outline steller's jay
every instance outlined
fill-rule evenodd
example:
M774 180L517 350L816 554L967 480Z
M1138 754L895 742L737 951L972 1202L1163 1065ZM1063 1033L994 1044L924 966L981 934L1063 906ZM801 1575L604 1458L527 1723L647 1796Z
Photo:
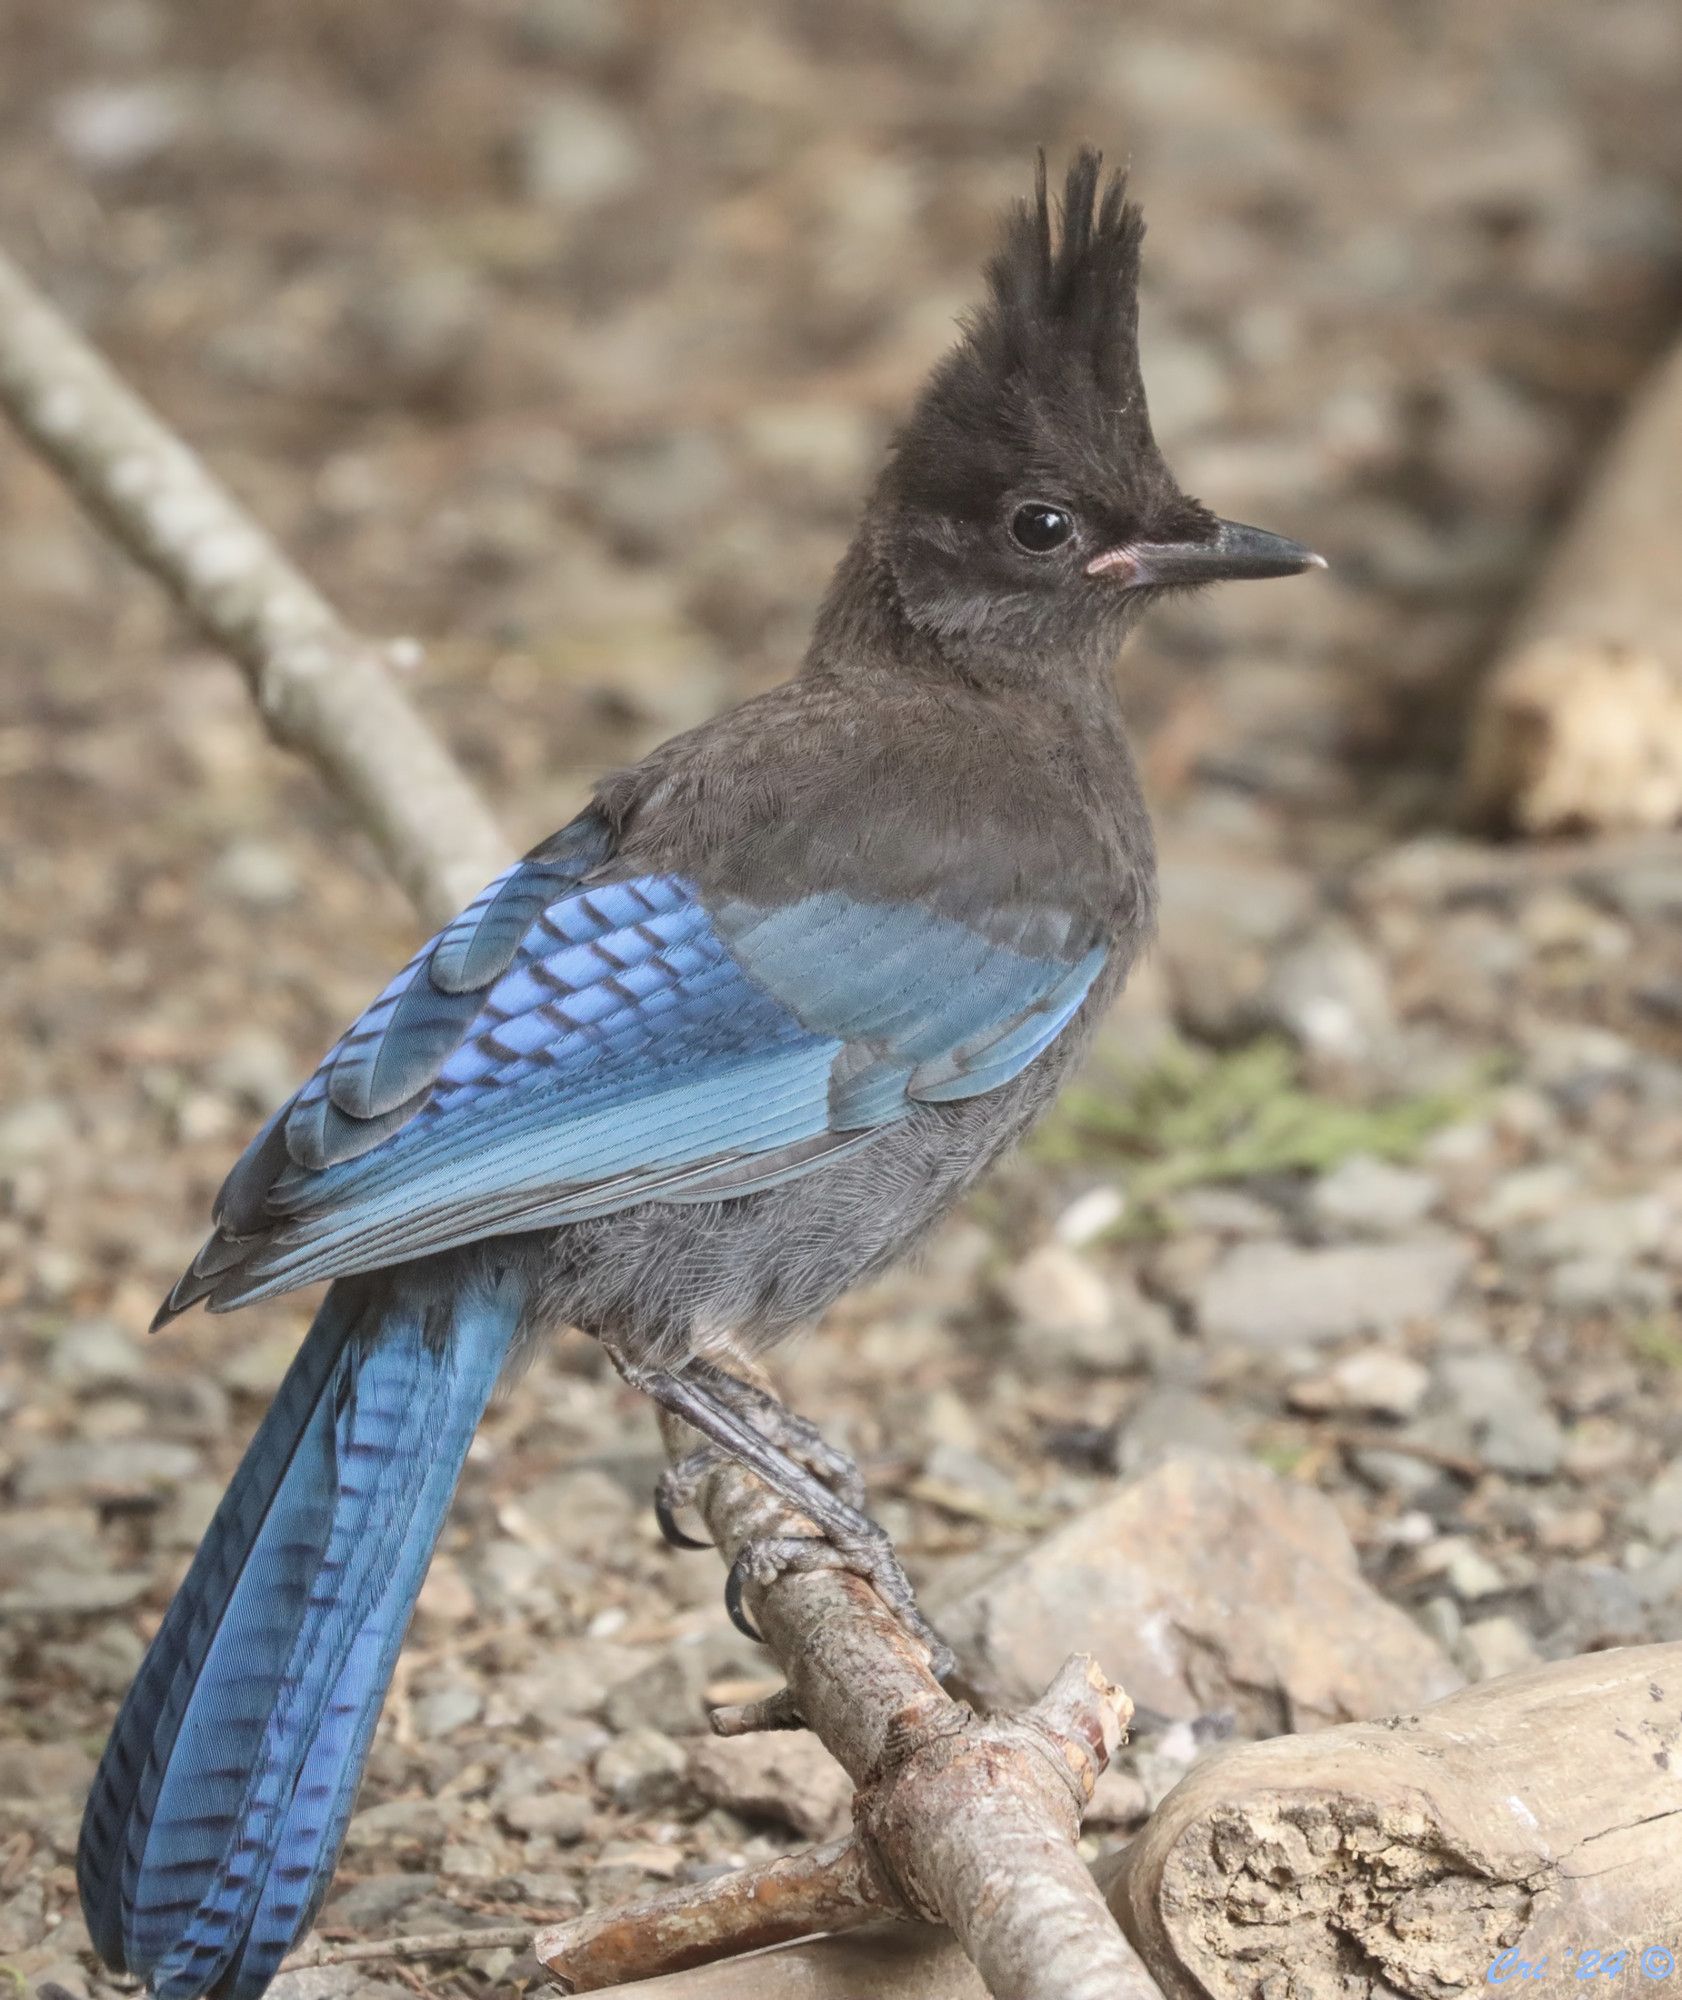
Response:
M748 1551L731 1584L818 1562L859 1569L925 1635L898 1561L865 1514L851 1462L711 1358L725 1336L764 1346L900 1255L1044 1109L1150 934L1155 900L1153 840L1112 683L1117 645L1154 595L1219 579L1292 575L1320 562L1296 542L1221 520L1180 490L1152 439L1136 356L1140 214L1086 150L1072 164L1055 230L1045 182L1008 217L983 306L917 401L824 602L801 674L605 780L584 813L499 878L406 966L250 1144L220 1191L213 1232L158 1314L226 1309L328 1278L327 1296L135 1678L96 1776L79 1847L80 1894L98 1953L166 2000L259 1995L319 1907L337 1858L380 1705L475 1427L510 1359L546 1328L572 1324L599 1338L623 1375L776 1487L819 1533ZM663 1484L662 1525L694 1490L694 1461Z

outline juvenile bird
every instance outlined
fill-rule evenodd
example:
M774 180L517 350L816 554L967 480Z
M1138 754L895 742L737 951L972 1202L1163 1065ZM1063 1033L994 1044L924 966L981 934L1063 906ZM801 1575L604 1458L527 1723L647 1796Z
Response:
M817 1533L748 1551L731 1584L818 1562L857 1568L921 1632L911 1591L839 1453L716 1361L723 1337L763 1347L903 1252L1046 1107L1150 933L1156 896L1152 836L1112 682L1117 645L1155 594L1222 579L1292 575L1320 560L1293 541L1221 520L1181 491L1152 440L1136 354L1140 213L1086 151L1073 161L1055 225L1045 181L1008 217L981 308L915 404L823 603L801 673L603 782L586 811L506 873L412 959L252 1142L220 1190L212 1234L159 1312L160 1323L200 1300L220 1311L327 1278L332 1285L128 1693L93 1785L78 1852L81 1897L97 1951L166 2000L259 1996L320 1905L338 1855L381 1702L475 1427L509 1359L545 1330L570 1324L599 1339L625 1377L780 1490ZM694 1488L691 1464L659 1496L664 1525Z

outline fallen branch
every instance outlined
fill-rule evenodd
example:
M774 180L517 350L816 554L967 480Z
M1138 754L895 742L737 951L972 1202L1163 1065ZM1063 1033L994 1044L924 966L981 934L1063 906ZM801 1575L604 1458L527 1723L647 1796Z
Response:
M1476 819L1510 822L1527 833L1660 828L1682 822L1682 568L1675 559L1675 522L1682 507L1682 348L1677 349L1640 394L1566 532L1546 556L1537 593L1481 692L1470 741L1465 785L1469 809Z
M9 262L0 254L0 402L26 438L63 475L107 533L157 577L206 638L241 665L271 735L309 760L374 841L388 869L430 924L451 918L507 861L506 845L471 784L393 680L377 646L353 634L243 510Z
M476 1951L503 1948L528 1949L532 1935L529 1924L500 1924L416 1934L384 1940L312 1944L289 1955L280 1969L285 1973L352 1963L407 1962L464 1955Z
M1196 1767L1168 1797L1126 1853L1114 1902L1130 1935L1173 2000L1234 2000L1277 1990L1300 2000L1344 2000L1351 1992L1397 1992L1421 2000L1484 1989L1499 1954L1514 1952L1506 1967L1548 1959L1554 1980L1568 1979L1580 1953L1627 1950L1632 1974L1642 1951L1682 1949L1682 1643L1601 1653L1490 1681L1394 1722L1361 1723L1231 1748Z
M862 1582L843 1573L818 1571L784 1577L749 1594L751 1612L788 1681L788 1701L714 1719L725 1732L789 1720L792 1707L845 1768L857 1786L854 1831L843 1841L712 1884L664 1892L631 1910L590 1914L540 1935L535 1948L544 1966L578 1992L697 1965L813 1931L855 1927L889 1915L948 1925L996 2000L1112 2000L1153 1990L1074 1846L1082 1811L1131 1713L1131 1704L1085 1657L1069 1660L1040 1701L1023 1713L982 1718L947 1695L929 1673L923 1652ZM808 1525L743 1469L723 1463L706 1478L698 1503L726 1563L751 1539L811 1532ZM695 1449L696 1439L674 1418L661 1419L673 1462Z

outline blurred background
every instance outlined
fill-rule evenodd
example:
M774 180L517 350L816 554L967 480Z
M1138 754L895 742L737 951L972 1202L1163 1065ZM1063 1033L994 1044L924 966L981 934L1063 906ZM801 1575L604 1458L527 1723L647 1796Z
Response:
M1682 14L1672 1L1241 1L741 0L8 0L0 65L0 240L223 476L360 630L419 641L412 689L525 847L571 815L597 773L788 673L894 422L975 291L1000 207L1081 138L1128 162L1148 219L1143 360L1158 437L1191 492L1325 551L1328 578L1220 593L1157 617L1120 669L1164 839L1165 939L1058 1124L909 1274L846 1306L782 1371L793 1401L857 1448L918 1576L949 1589L1185 1444L1326 1493L1375 1585L1464 1676L1682 1628L1682 957L1676 863L1639 854L1583 884L1506 860L1466 892L1448 873L1469 704L1599 447L1682 318ZM14 439L0 436L0 1966L89 1994L68 1867L90 1753L306 1315L295 1301L143 1336L237 1148L414 944L413 919L331 799L265 739L234 669L202 649ZM686 1760L703 1697L763 1672L717 1609L717 1564L663 1551L644 1504L657 1452L648 1416L577 1342L543 1359L477 1446L380 1745L333 1920L375 1934L620 1895L794 1840L785 1816L708 1795ZM425 1988L468 1991L519 1969L484 1953Z

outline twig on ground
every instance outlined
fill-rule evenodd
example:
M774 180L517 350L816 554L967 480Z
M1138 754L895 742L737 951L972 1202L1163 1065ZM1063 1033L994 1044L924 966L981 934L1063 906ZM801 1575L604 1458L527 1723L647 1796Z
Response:
M521 1923L455 1929L376 1941L336 1943L321 1942L300 1948L283 1961L282 1973L346 1964L382 1961L413 1961L502 1948L527 1949L531 1941L531 1925Z
M355 635L181 441L168 431L6 258L0 254L0 402L27 439L62 474L106 531L159 579L205 637L240 664L273 737L310 760L376 844L389 870L429 923L443 923L474 896L508 859L504 841L471 784L394 681L377 645Z

